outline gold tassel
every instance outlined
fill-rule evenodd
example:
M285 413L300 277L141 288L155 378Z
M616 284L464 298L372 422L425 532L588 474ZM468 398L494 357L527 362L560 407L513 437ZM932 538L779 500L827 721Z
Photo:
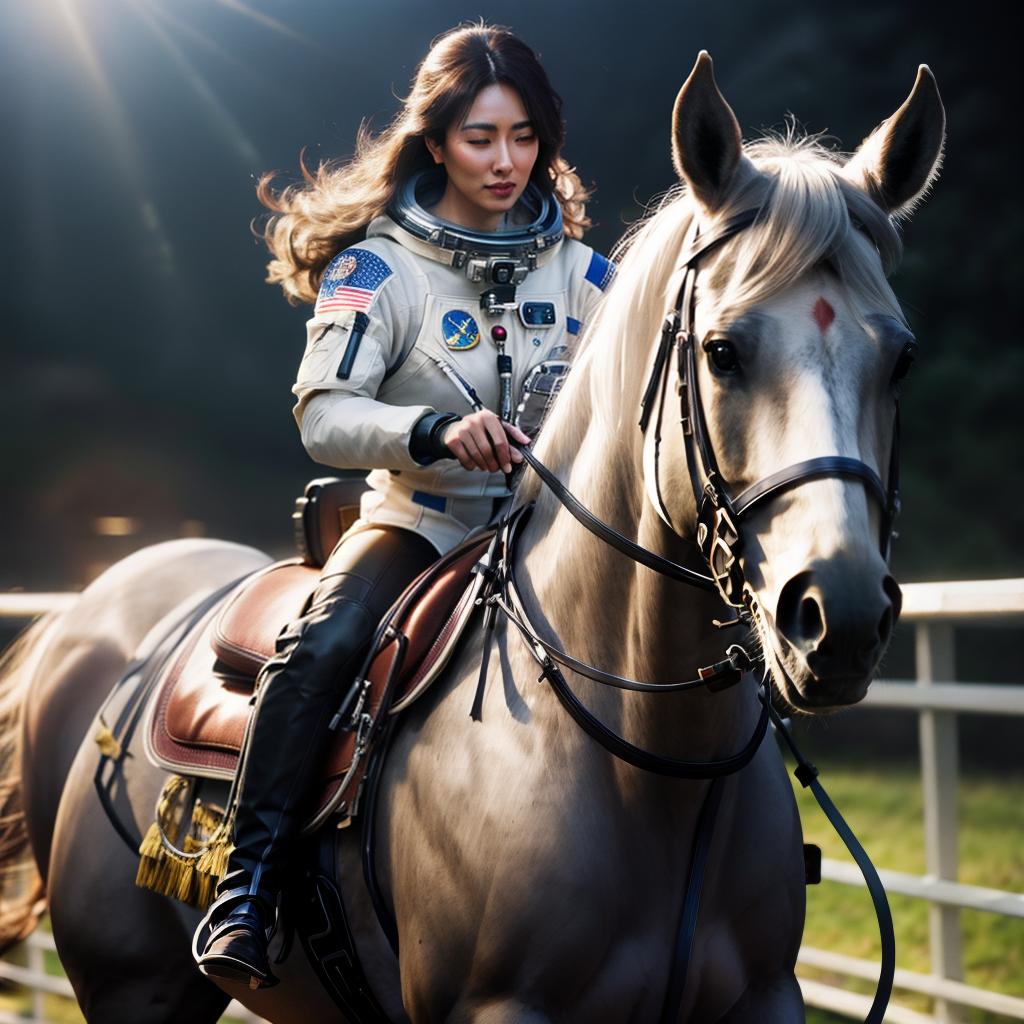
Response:
M189 780L179 776L172 776L165 786L158 800L154 822L147 831L139 848L140 860L136 878L136 885L185 902L190 902L195 885L194 870L194 856L189 856L175 849L166 838L166 828L173 823L176 810L175 799L189 786Z
M139 847L140 861L137 873L136 884L141 887L150 888L159 873L163 850L160 830L158 825L155 821L149 828Z
M197 849L201 848L204 842L203 837L212 837L220 827L222 823L223 815L219 814L200 800L196 800L193 807L192 814L191 834L199 844Z
M231 823L229 815L222 816L198 800L193 804L189 831L184 837L182 850L176 849L166 837L166 831L180 808L175 802L190 781L176 775L166 784L157 804L156 819L147 832L140 846L140 862L135 884L205 910L213 901L217 884L226 872L228 859L233 847L230 841Z
M103 723L95 734L94 739L102 755L115 760L121 756L121 746L109 728Z
M140 845L140 861L136 878L136 885L188 903L192 897L195 880L194 869L194 858L183 857L168 847L164 841L159 823L153 822Z
M221 834L212 836L203 850L199 854L195 864L195 890L193 896L194 905L203 910L207 909L213 901L218 883L226 872L228 860L233 848L225 829Z

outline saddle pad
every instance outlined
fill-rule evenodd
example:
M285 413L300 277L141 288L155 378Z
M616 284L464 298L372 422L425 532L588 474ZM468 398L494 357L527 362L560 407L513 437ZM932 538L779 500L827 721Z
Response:
M157 683L145 736L147 754L153 763L173 773L229 780L234 777L254 701L252 677L235 671L214 653L217 634L242 588L265 585L259 581L281 569L305 568L291 563L277 564L242 582L189 633ZM484 579L471 571L488 547L492 534L478 536L446 555L413 581L396 603L391 633L373 658L366 675L372 686L364 709L375 720L385 699L389 711L401 710L423 693L444 667L474 610L475 599ZM308 828L318 825L332 812L353 813L365 764L355 731L339 729L333 738L321 778L321 787ZM317 571L304 569L310 576L307 592L316 584ZM397 659L402 658L397 678L391 679ZM292 605L300 588L293 578ZM275 637L285 624L284 620L271 631Z

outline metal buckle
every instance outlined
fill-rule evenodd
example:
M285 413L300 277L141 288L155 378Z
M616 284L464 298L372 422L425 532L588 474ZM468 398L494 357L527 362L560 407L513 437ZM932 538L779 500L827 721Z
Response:
M365 751L367 739L372 728L374 720L370 714L364 712L360 716L356 733L355 754L357 757Z
M743 577L739 562L739 556L742 544L738 528L728 509L716 504L718 496L710 483L705 490L698 521L697 536L698 546L709 567L720 594L726 603L735 608L743 608Z

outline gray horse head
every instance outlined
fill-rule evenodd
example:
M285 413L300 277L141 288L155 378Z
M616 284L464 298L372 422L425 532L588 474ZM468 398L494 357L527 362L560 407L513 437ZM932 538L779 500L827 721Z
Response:
M710 58L703 52L675 102L672 139L675 167L688 188L691 215L713 225L742 208L760 207L759 219L700 266L695 331L702 355L697 368L711 440L734 495L786 466L833 454L866 462L885 481L898 454L893 437L895 400L916 346L886 277L901 251L892 219L907 215L932 184L941 162L945 116L932 73L922 64L909 98L845 161L813 139L767 139L743 146L737 119L715 84ZM781 693L796 708L809 710L852 703L862 698L889 642L900 607L900 594L879 541L883 508L859 479L829 476L804 481L760 506L745 525L742 570L761 643ZM691 489L680 479L679 498L686 504ZM680 510L682 522L694 513Z

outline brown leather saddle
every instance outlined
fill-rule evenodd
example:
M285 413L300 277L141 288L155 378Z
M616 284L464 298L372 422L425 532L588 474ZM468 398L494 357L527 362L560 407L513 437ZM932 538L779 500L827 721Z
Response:
M229 780L235 775L254 703L254 683L281 630L301 614L319 578L319 567L340 537L354 483L362 490L362 481L337 481L345 486L323 489L334 481L314 481L305 492L319 491L313 503L299 498L297 514L304 558L276 562L245 579L190 630L158 680L145 734L147 755L158 766L179 775ZM494 531L478 532L429 567L407 587L379 628L375 651L361 674L364 683L339 721L324 767L316 809L305 827L309 832L333 814L345 819L355 813L368 750L387 717L401 711L419 697L440 674L473 612L483 576L473 571L493 541Z

